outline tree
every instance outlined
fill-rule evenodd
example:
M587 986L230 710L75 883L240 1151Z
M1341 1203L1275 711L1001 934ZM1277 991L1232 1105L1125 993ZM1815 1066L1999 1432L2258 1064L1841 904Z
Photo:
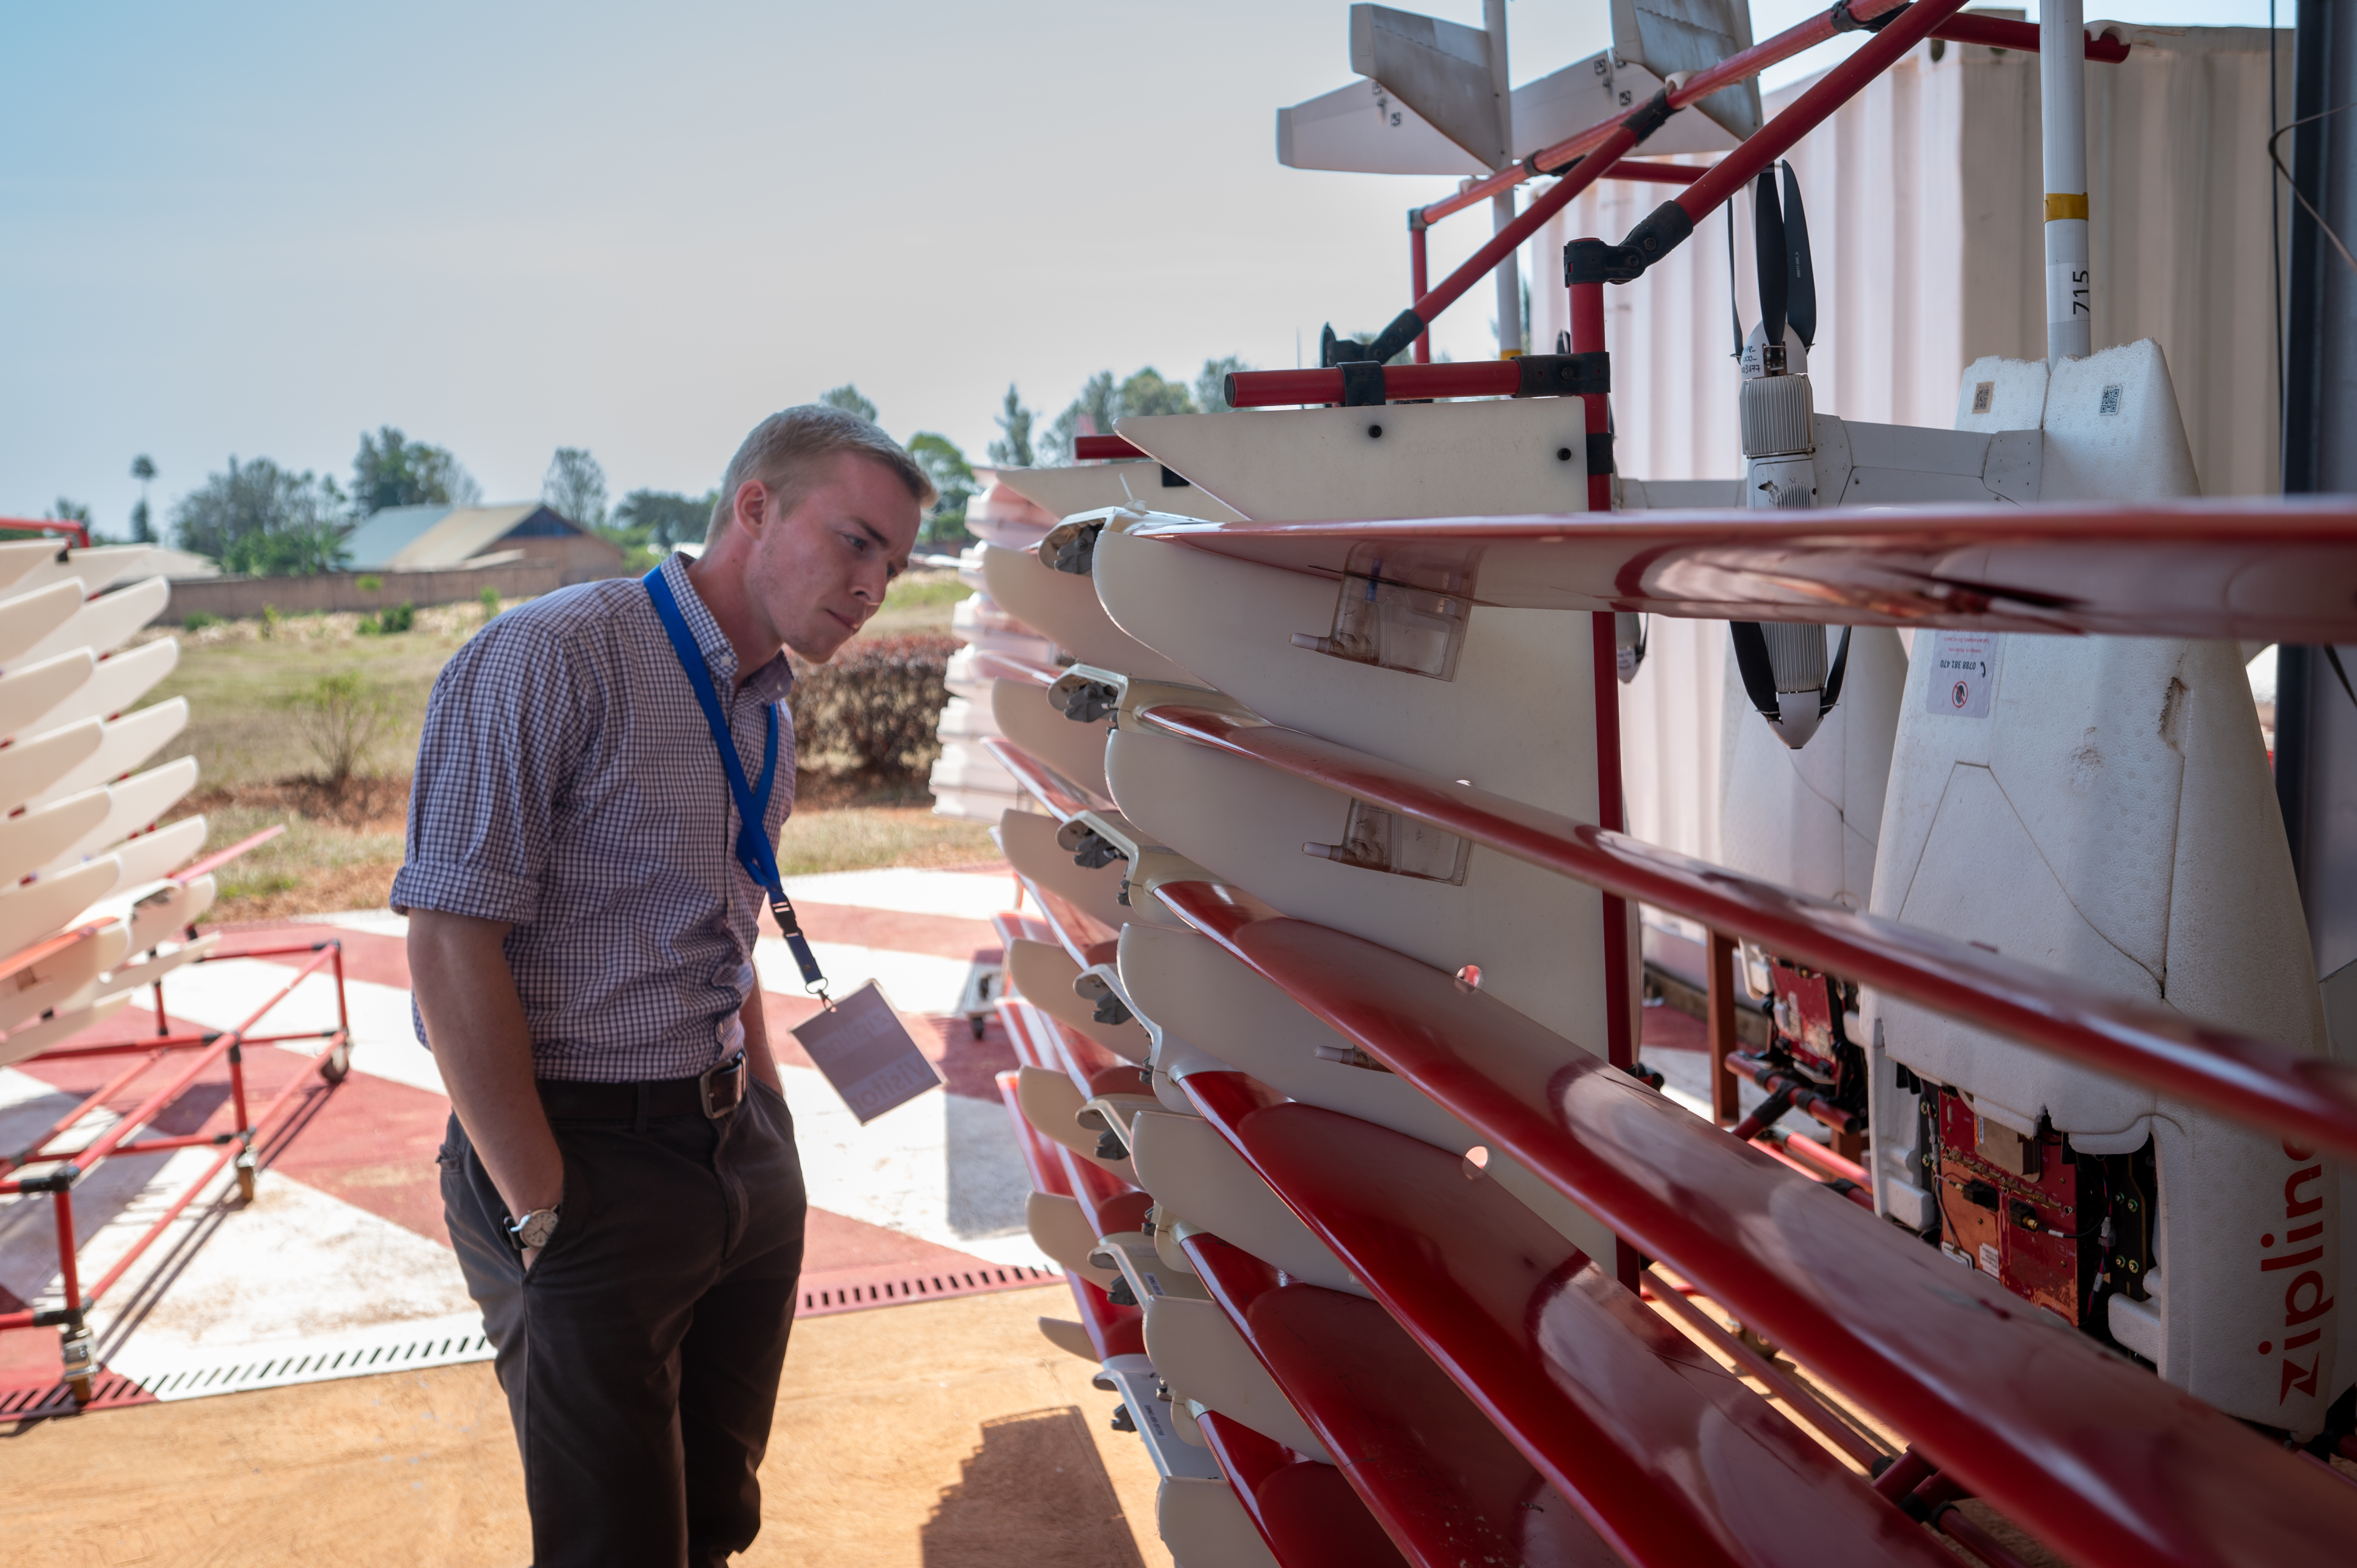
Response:
M716 489L702 498L643 489L628 493L615 508L608 534L627 546L645 544L667 553L682 542L703 541L708 531L710 516L719 499Z
M256 575L296 575L338 570L350 560L343 544L350 526L341 521L346 500L332 478L285 469L265 457L242 464L232 455L224 472L208 476L205 485L180 500L173 517L178 544L219 562L226 571Z
M1073 442L1079 435L1113 435L1116 420L1126 416L1194 413L1198 410L1187 386L1168 381L1151 367L1145 367L1117 384L1111 371L1100 371L1086 382L1081 394L1050 426L1039 446L1056 463L1072 462Z
M542 499L565 519L593 532L603 529L607 520L607 490L605 472L586 448L559 447L544 479Z
M419 504L473 505L480 500L480 489L447 449L408 441L401 429L387 425L373 435L363 433L353 465L352 509L362 518L387 508Z
M939 497L921 528L919 542L938 546L960 544L965 538L965 507L977 489L974 473L962 451L943 435L921 431L909 439L906 449L935 486Z
M142 494L131 515L132 542L137 543L154 543L156 540L152 525L147 487L157 475L157 470L150 456L143 454L135 457L130 467L130 475L142 485Z
M819 400L821 403L852 413L873 424L877 422L877 410L876 405L857 390L855 384L846 383L823 393Z
M91 509L88 504L76 502L60 496L45 516L50 520L81 523L86 526L91 521Z
M1030 434L1036 413L1021 404L1016 384L1010 382L1004 402L1002 411L995 419L1004 436L991 442L988 447L990 460L1000 467L1025 467L1036 466Z
M1238 357L1232 355L1206 360L1195 381L1195 400L1203 413L1227 412L1230 408L1225 397L1225 379L1228 375L1254 368Z

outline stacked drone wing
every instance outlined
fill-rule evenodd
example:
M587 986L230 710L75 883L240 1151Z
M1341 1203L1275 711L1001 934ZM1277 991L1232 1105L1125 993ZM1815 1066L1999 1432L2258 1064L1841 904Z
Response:
M172 876L204 843L207 829L201 816L158 828L157 822L196 785L198 763L185 757L141 770L188 723L185 698L136 706L176 667L179 646L170 638L128 649L128 640L165 609L170 592L164 578L136 576L150 553L144 545L62 550L52 541L0 543L0 1066L24 1059L79 1033L124 1005L133 991L191 959L210 942L179 940L215 899L213 878Z

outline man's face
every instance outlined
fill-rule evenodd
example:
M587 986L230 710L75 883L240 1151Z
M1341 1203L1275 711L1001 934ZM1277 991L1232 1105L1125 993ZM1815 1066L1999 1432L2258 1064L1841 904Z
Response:
M922 521L920 508L899 478L881 462L856 454L835 454L819 481L791 510L780 515L770 498L760 501L762 521L747 567L749 598L781 642L809 661L824 662L881 607L889 582L904 569ZM744 517L748 499L741 490L737 515Z

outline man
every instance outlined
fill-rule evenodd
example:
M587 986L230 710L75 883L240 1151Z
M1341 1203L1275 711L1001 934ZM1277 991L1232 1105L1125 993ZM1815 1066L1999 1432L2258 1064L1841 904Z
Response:
M763 421L729 464L700 560L675 555L650 576L569 587L498 617L456 656L435 684L425 723L393 907L409 914L408 951L420 1021L455 1107L440 1161L447 1221L471 1294L482 1309L522 1453L537 1566L719 1564L752 1542L760 1522L758 1482L795 1301L806 1207L791 1120L768 1044L752 955L763 890L753 882L791 807L794 772L786 650L823 662L873 615L907 559L933 489L907 454L870 423L833 408L801 406ZM732 782L716 741L731 737L743 776Z

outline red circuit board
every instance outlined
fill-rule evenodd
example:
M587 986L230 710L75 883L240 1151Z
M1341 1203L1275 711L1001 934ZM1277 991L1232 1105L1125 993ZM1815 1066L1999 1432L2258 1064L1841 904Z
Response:
M1940 1094L1939 1185L1943 1244L1964 1261L1996 1276L2008 1290L2078 1325L2086 1294L2082 1273L2083 1233L2100 1222L2101 1212L2082 1208L2079 1187L2080 1165L2072 1160L2061 1135L2050 1132L2029 1143L2029 1174L2017 1174L1990 1163L1980 1154L1979 1118L1961 1096L1949 1090Z

